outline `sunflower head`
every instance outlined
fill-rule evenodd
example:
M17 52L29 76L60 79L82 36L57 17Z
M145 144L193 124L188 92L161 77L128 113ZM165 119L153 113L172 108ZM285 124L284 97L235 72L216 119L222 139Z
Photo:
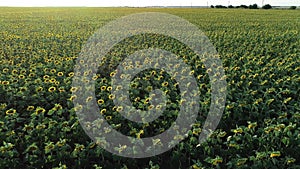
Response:
M56 89L56 87L52 86L47 90L50 92L54 92Z
M111 100L115 99L115 95L114 94L110 94L109 97L110 101Z
M100 99L96 102L99 104L103 104L104 102L104 100L102 99Z
M41 114L45 112L45 109L40 107L37 107L35 113L36 115Z
M6 115L11 115L16 113L16 110L11 108L12 109L10 109L6 111Z
M60 77L64 75L63 72L58 72L57 75L58 76Z

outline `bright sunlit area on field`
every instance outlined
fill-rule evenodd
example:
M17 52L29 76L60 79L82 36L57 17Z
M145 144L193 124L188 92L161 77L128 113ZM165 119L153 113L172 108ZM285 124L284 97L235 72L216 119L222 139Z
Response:
M39 7L50 6L54 7L61 6L78 6L83 7L81 6L92 7L110 7L127 6L134 7L157 6L199 6L222 5L242 5L240 4L248 5L256 3L259 7L265 4L270 4L273 6L300 6L300 0L230 0L190 0L150 0L152 1L146 0L111 0L107 1L101 0L96 1L94 0L40 0L0 0L0 6L9 6L32 7Z

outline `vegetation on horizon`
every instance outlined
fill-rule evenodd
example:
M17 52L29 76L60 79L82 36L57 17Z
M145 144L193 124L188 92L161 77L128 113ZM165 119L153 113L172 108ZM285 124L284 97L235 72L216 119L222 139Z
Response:
M115 8L0 8L0 37L1 41L0 54L0 168L108 168L146 168L150 169L167 168L197 169L204 168L300 168L300 125L299 85L300 27L300 11L280 10L237 10L195 9ZM195 68L201 94L201 111L187 138L168 152L150 158L138 159L123 158L107 152L90 139L85 133L79 123L72 100L77 97L71 94L76 88L71 87L75 63L83 45L96 30L110 21L123 16L140 12L166 12L183 18L198 26L208 37L214 45L220 55L227 78L228 90L226 105L221 121L217 129L206 142L198 146L198 137L210 106L210 97L209 78L201 61L195 60L192 54L177 41L163 41L161 36L151 35L136 36L125 39L123 49L113 49L107 57L106 65L116 65L120 59L140 48L135 48L140 45L145 48L155 44L172 51ZM117 130L132 137L141 138L161 133L167 129L176 116L176 105L169 105L167 116L162 117L152 125L129 123L116 112L118 108L113 105L111 92L111 71L95 74L97 103L101 109L100 113ZM149 109L147 98L153 84L163 88L167 95L176 94L176 82L171 80L167 73L157 70L142 71L131 83L130 97L136 106L142 109ZM180 101L178 97L168 96L175 101ZM117 147L122 151L122 147Z

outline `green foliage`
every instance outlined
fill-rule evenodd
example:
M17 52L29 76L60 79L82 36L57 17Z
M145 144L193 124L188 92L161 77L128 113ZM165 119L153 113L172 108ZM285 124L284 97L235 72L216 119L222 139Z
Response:
M254 5L250 5L249 8L250 9L258 9L258 5L256 4L252 4Z
M226 6L220 5L216 5L215 8L228 8Z
M246 5L240 5L239 8L249 9L247 8L250 8Z
M0 57L0 168L109 168L147 168L151 169L168 168L299 168L300 144L299 69L300 43L299 39L300 11L278 10L259 10L254 13L250 10L218 10L217 14L214 9L171 9L91 8L0 8L1 41ZM225 111L218 128L205 143L198 145L198 138L208 111L210 98L209 79L201 62L193 60L194 54L174 39L165 39L161 36L148 34L124 39L122 51L117 45L107 57L107 66L114 67L119 59L133 52L139 44L143 49L154 44L176 53L194 67L200 87L201 95L201 112L186 139L171 150L155 157L140 159L123 158L107 152L90 139L82 129L78 121L73 103L72 91L77 89L71 87L75 61L84 43L99 27L116 18L133 13L150 11L171 13L187 19L205 32L217 49L223 62L227 77L228 91ZM97 73L95 77L97 83L95 87L99 107L107 109L101 112L116 130L133 137L145 137L159 134L168 128L176 116L177 104L170 104L165 116L150 124L141 124L131 123L117 114L112 102L109 98L111 71ZM168 74L157 70L146 70L133 79L130 91L130 99L137 100L133 105L146 110L149 106L146 101L151 87L162 87L165 91L170 90L168 98L173 102L179 98L177 94L178 90Z
M264 5L262 8L265 9L272 9L272 6L269 4Z

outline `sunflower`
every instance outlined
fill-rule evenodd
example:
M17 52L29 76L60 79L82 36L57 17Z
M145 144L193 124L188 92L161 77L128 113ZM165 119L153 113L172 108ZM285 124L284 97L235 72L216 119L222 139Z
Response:
M49 68L44 68L44 70L43 70L45 73L49 71Z
M110 85L108 88L107 86L107 91L111 91L112 89L112 87Z
M126 78L125 77L125 74L121 74L120 77L122 79Z
M36 90L36 92L40 92L43 91L43 87L37 87Z
M86 98L86 102L90 102L91 101L93 97L91 96L90 96Z
M189 75L193 75L195 71L193 70L189 72Z
M55 110L59 110L63 108L60 104L55 104L54 110L55 108Z
M20 91L23 92L27 91L27 87L20 87Z
M62 87L60 87L59 90L60 93L65 92L64 88Z
M60 77L63 76L63 72L58 72L57 75L58 76Z
M144 104L148 104L151 99L150 98L146 98L144 102Z
M55 83L56 81L56 79L54 78L52 78L48 81L51 83Z
M29 111L30 111L34 110L34 106L28 106L26 110Z
M52 86L47 90L50 92L54 92L56 89L56 87Z
M74 72L70 72L68 75L69 77L73 77L74 76Z
M161 105L157 104L159 105L156 105L155 109L160 110L162 108Z
M87 72L84 72L83 76L87 76L91 73L89 71L85 71Z
M149 107L148 105L148 110L152 110L154 107L154 105L150 105Z
M13 74L17 74L18 72L18 70L14 69L13 69L11 73Z
M163 82L162 85L163 86L165 87L168 86L168 82Z
M116 73L115 72L111 72L110 75L110 77L114 77Z
M172 86L176 87L180 84L177 82Z
M139 137L144 134L144 130L140 130L140 132L136 133L137 138L141 138Z
M73 93L77 91L79 89L76 87L71 87L70 91Z
M137 88L138 84L136 83L132 83L131 86L133 88Z
M78 97L76 95L72 95L69 99L71 101L72 101Z
M104 100L102 99L100 99L96 102L99 104L103 104L104 102Z
M222 163L223 161L223 159L219 158L215 159L213 159L212 164L214 165L218 165L218 163Z
M243 133L243 129L241 128L236 128L238 129L234 129L233 131L235 134L239 133Z
M45 112L45 109L40 107L37 107L35 113L36 115L37 113L37 115Z
M123 87L119 85L119 86L116 87L116 90L121 90Z
M26 77L23 75L19 75L19 79L24 79Z
M94 81L98 79L98 75L94 75L92 78L93 81L94 79Z
M106 120L111 120L112 118L112 116L106 116Z
M49 75L45 75L44 74L43 79L49 79Z
M38 84L42 83L42 80L39 78L38 78L34 80L34 83Z
M8 81L2 81L2 85L9 85L11 83Z
M106 86L101 86L100 90L101 88L101 92L102 91L106 90Z
M133 100L136 102L140 101L140 97L137 97Z
M197 78L199 80L204 76L202 75L198 75Z
M51 69L50 72L51 73L53 74L56 73L56 69Z
M109 97L110 101L111 100L115 99L115 95L114 94L110 94Z
M74 109L76 112L82 110L83 106L81 105L76 105L74 108Z
M154 69L151 73L151 77L152 76L156 75L156 71Z
M6 73L10 70L8 68L4 68L2 71L4 73Z
M147 85L146 90L150 92L151 90L152 92L153 88L152 86L148 86Z
M17 113L16 112L16 110L14 109L10 109L6 111L6 115L9 115Z
M32 77L36 76L35 75L34 73L31 73L27 76Z
M25 71L24 69L20 71L20 74L25 74L26 73L26 69Z
M18 79L14 79L13 78L12 83L17 83L18 81Z
M278 151L274 152L273 151L270 155L271 158L276 157L282 156L280 155L282 154Z
M122 106L118 106L116 110L117 112L121 112L123 109L123 107Z

